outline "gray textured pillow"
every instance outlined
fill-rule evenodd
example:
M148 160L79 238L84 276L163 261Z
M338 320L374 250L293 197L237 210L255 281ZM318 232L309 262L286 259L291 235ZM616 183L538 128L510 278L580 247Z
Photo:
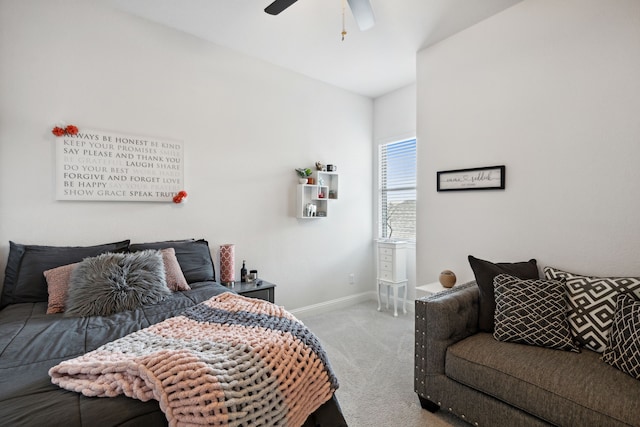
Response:
M166 284L164 266L161 253L156 250L147 250L139 252L126 254L116 253L108 253L85 259L79 263L71 276L65 312L65 316L91 316L108 315L122 311L131 310L146 304L152 304L162 300L171 293Z

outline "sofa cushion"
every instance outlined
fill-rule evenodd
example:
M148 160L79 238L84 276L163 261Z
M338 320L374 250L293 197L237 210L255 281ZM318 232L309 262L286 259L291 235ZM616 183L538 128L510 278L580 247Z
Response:
M493 263L485 260L479 259L469 255L468 260L473 271L480 291L479 306L479 317L478 326L479 330L487 332L492 332L494 328L494 321L495 303L493 279L498 275L503 273L512 275L521 279L537 279L539 276L536 260L532 259L526 262L506 263Z
M565 292L562 282L554 280L522 280L506 274L499 274L494 280L496 305L494 338L501 341L515 342L563 350L580 351L573 342L566 314Z
M640 302L629 294L619 295L617 299L616 311L609 335L608 344L601 360L640 380Z
M601 361L598 353L587 350L578 353L497 341L488 333L478 333L449 347L446 356L445 374L451 379L519 408L554 425L575 426L610 426L637 425L640 418L640 382Z
M564 279L568 297L569 321L573 336L578 344L594 351L603 352L607 344L609 330L611 326L616 307L616 298L622 293L632 293L640 299L640 277L591 277L568 272L548 266L543 269L546 279Z

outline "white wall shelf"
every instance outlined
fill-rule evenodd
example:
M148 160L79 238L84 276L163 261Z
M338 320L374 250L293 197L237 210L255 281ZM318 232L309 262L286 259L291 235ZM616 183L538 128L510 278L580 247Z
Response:
M327 187L328 191L324 194L329 199L338 199L339 181L339 176L337 172L313 171L313 176L315 180L315 184L321 186Z
M314 184L297 184L296 211L296 217L301 219L320 218L324 218L328 216L328 210L329 200L335 200L338 198L339 178L337 173L331 172L315 171L313 174ZM315 206L315 214L307 209L309 205Z
M328 200L325 195L327 194L327 187L317 186L318 185L299 184L297 188L296 217L304 219L313 218L322 218L327 216L328 212ZM309 212L307 208L308 205L315 205L315 215L313 212Z

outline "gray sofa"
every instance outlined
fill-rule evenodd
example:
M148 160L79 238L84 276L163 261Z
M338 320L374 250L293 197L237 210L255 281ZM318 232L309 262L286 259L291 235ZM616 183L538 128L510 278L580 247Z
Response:
M640 381L601 361L600 354L584 349L578 353L497 341L490 333L478 332L478 312L479 290L475 282L470 282L432 296L415 301L415 389L423 408L431 411L446 410L474 426L607 426L640 426Z

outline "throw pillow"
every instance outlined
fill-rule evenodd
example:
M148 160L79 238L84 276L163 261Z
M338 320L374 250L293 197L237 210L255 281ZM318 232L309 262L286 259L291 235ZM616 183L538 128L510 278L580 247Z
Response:
M44 275L46 279L49 293L47 314L63 313L65 310L65 303L67 298L69 285L72 273L75 269L78 263L74 263L45 271ZM173 291L182 291L191 289L185 279L175 255L173 248L168 248L160 250L162 257L167 287Z
M160 250L166 248L174 248L176 256L182 271L188 283L211 281L215 281L215 271L208 242L203 239L198 240L190 239L191 240L169 241L165 241L149 243L136 243L129 245L129 250L132 252L143 250L152 249Z
M44 273L47 283L49 297L48 298L48 303L47 314L61 313L65 311L65 302L67 298L70 279L73 272L79 263L74 263L45 271Z
M164 267L160 251L151 250L129 254L103 254L96 257L86 259L80 262L72 274L66 304L65 316L105 316L121 311L132 310L143 305L157 303L172 293L166 285Z
M123 252L127 250L130 240L123 241L94 246L73 247L57 246L24 245L10 241L10 250L5 271L5 276L0 309L10 304L32 302L44 302L48 300L47 284L43 275L44 271L65 265L82 261L85 257L92 257L107 252Z
M591 350L602 353L605 349L608 339L609 331L615 314L617 297L623 293L631 293L640 298L640 277L591 277L571 273L551 267L545 267L543 271L547 279L566 278L566 290L568 298L569 320L572 333L577 343Z
M609 364L639 380L640 380L640 302L632 296L628 294L624 294L617 297L616 310L608 339L608 344L602 356L603 361Z
M523 279L538 279L539 275L536 260L532 259L526 262L506 263L493 263L485 260L479 259L469 255L468 259L475 276L476 282L479 288L479 317L478 326L480 331L491 332L494 330L494 315L495 309L494 284L493 282L495 277L500 274L508 274Z
M500 274L494 278L496 305L494 338L500 341L513 342L550 348L580 352L573 342L566 314L565 290L561 281L549 280L522 280L506 274Z
M182 291L191 289L186 280L181 269L178 261L176 257L174 248L167 248L161 250L162 257L165 270L166 283L169 289L173 291Z

